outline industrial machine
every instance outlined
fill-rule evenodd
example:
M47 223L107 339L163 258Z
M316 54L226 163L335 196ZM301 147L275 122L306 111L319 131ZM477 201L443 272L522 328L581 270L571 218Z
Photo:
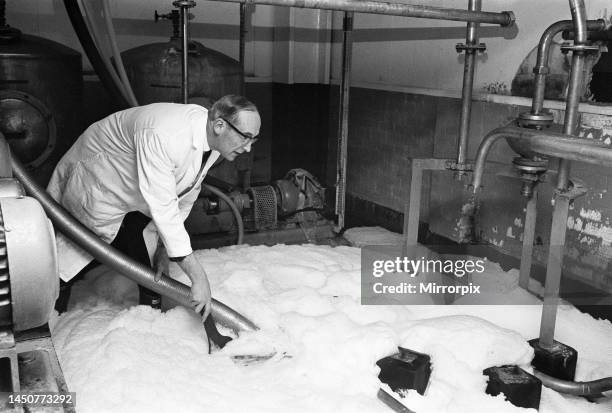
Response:
M155 102L181 102L182 96L181 90L182 46L180 28L180 14L176 9L169 13L160 15L155 11L155 21L162 19L169 19L173 24L173 34L168 42L147 44L130 49L121 53L122 58L130 84L139 103L143 105ZM188 95L190 102L210 106L214 101L227 94L242 94L244 87L242 68L237 61L217 51L207 48L197 41L189 40L188 45L189 86Z
M53 345L47 324L57 297L59 281L57 270L54 230L42 207L37 200L26 196L23 188L17 180L12 178L8 146L3 139L0 143L0 394L20 392L43 392L66 393L67 389ZM0 412L10 408L8 398L0 398ZM73 406L57 407L56 411L74 411ZM28 406L27 411L39 411L32 406ZM35 253L36 259L31 259Z
M215 182L216 185L222 187L229 193L226 197L211 193L205 187L201 196L195 203L191 213L184 224L192 236L194 247L202 248L211 245L212 239L219 245L219 233L229 233L224 244L231 244L235 240L234 232L241 230L237 220L241 218L244 231L244 239L249 243L301 242L333 237L331 225L321 214L325 206L325 189L312 174L302 169L291 169L284 178L267 185L255 186L244 189L234 189L226 184ZM209 234L208 239L202 235Z
M46 185L56 164L76 139L82 129L81 115L83 86L82 75L81 55L76 51L51 40L24 34L7 24L5 20L5 1L0 1L0 87L0 131L7 139L12 151L25 165L39 184Z

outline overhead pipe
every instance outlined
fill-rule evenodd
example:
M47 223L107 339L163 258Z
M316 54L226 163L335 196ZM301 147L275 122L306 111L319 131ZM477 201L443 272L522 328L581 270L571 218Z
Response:
M463 169L466 163L468 146L469 131L471 116L472 101L476 56L478 51L484 51L484 44L480 47L477 45L479 24L474 22L467 22L466 41L465 45L457 45L457 51L461 51L465 50L465 55L460 118L459 136L458 141L456 164L458 177L463 176ZM468 6L468 10L476 12L481 10L482 0L469 0Z
M13 158L11 164L14 176L20 181L28 194L38 200L56 228L71 240L76 243L100 262L126 276L138 284L167 297L186 307L191 308L190 288L184 284L163 275L159 281L155 281L155 274L152 269L133 260L97 237L93 232L85 227L73 217L31 178L19 161ZM258 328L254 323L226 305L214 299L212 299L212 315L216 321L236 332L257 330ZM7 142L0 134L0 147Z
M612 377L608 377L591 381L583 382L566 381L553 377L534 369L533 374L541 381L544 386L561 393L577 396L600 396L603 392L612 391Z
M575 26L571 20L561 20L549 26L544 32L540 39L538 47L536 64L533 70L535 77L535 82L531 113L535 115L541 114L543 110L543 105L545 93L546 81L546 77L549 72L549 60L552 41L557 34L571 29ZM586 25L588 31L601 31L606 29L606 22L601 18L596 20L587 20Z
M499 139L506 138L513 150L525 157L546 156L593 164L601 166L612 166L612 149L607 145L599 141L583 140L578 140L574 136L556 132L518 127L513 122L508 125L495 129L488 133L482 141L477 151L471 188L474 193L478 192L481 187L486 159L491 148Z
M99 52L88 30L79 6L77 0L64 0L64 5L73 27L85 52L98 76L118 108L123 109L130 106L123 94L119 85L114 82L111 72L106 67L104 61Z
M247 0L249 4L330 10L387 15L443 20L496 24L504 27L512 25L516 19L512 11L493 12L471 11L459 9L452 9L420 5L414 5L371 0ZM212 0L226 2L241 3L246 0Z
M590 41L604 41L606 42L612 40L612 31L608 29L603 29L599 31L591 31L591 29L587 27L589 31L588 32L587 36ZM574 40L574 31L564 30L562 33L563 40Z

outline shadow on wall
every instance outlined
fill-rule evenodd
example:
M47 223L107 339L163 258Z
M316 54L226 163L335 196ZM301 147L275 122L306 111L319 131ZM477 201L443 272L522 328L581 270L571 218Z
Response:
M564 100L566 96L571 66L571 54L563 54L561 51L561 43L554 43L551 45L549 63L550 72L546 78L546 84L545 99L556 100ZM532 98L534 91L535 76L533 70L536 64L538 47L536 46L522 62L512 82L511 89L511 95ZM593 95L589 87L593 74L593 68L601 57L601 53L586 56L585 71L587 78L583 84L583 88L581 101L593 101Z

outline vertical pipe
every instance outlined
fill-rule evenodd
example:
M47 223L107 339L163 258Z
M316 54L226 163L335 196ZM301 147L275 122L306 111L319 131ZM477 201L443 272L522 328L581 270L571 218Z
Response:
M542 312L539 343L543 348L549 348L553 345L560 285L568 213L570 198L562 193L568 190L570 167L570 161L566 159L560 159L557 181L557 189L551 229L550 243L545 284L544 301ZM585 56L583 52L574 51L572 57L572 63L566 103L565 119L563 132L568 135L575 135L578 125L578 108L580 97ZM585 44L587 39L586 26L586 13L583 0L569 0L575 34L574 45Z
M418 235L422 186L423 168L419 160L415 159L412 159L410 191L410 197L404 212L404 229L403 227L405 253L407 253L410 247L416 246L418 242Z
M188 38L189 40L188 23L189 18L188 15L188 8L184 6L181 6L180 11L181 15L182 29L182 94L182 103L188 103L189 89L188 57Z
M585 56L583 52L574 51L572 55L572 63L566 104L564 128L563 133L570 135L575 135L578 125L578 108L582 87L582 82ZM585 44L587 40L586 21L586 13L584 4L584 0L569 0L574 28L575 37L574 44L579 45ZM557 180L557 189L562 191L566 190L569 182L570 165L570 161L561 158L559 166L559 170Z
M348 11L344 13L343 26L343 51L342 72L340 94L340 110L338 150L336 190L336 212L338 219L336 230L338 231L343 230L345 223L346 174L347 166L347 150L348 128L349 106L350 78L352 55L352 48L353 12Z
M243 79L242 86L241 94L244 95L245 93L245 81L244 81L246 74L245 65L245 46L247 30L247 17L248 7L247 3L240 3L240 22L239 45L239 62L242 72Z
M565 117L563 133L570 135L575 135L579 124L579 116L578 107L581 95L584 65L584 60L585 56L581 53L574 52L572 58L572 62L565 113ZM565 158L560 160L557 182L557 189L562 190L566 190L569 182L570 165L570 161Z
M11 160L11 155L8 143L5 139L3 134L0 131L0 178L12 178L13 174L12 175Z
M239 45L239 62L244 74L245 64L245 47L246 25L246 13L247 3L240 3L240 22Z
M537 203L538 195L537 188L533 189L532 197L527 201L523 237L522 254L521 256L519 282L519 286L528 291L529 284L535 234L535 228L537 212Z
M460 121L459 138L457 153L457 163L459 166L464 165L467 158L467 152L469 133L469 127L471 115L472 99L475 67L476 51L473 47L477 42L477 35L479 23L471 22L467 22L465 58L464 67ZM469 0L468 7L469 11L481 11L481 0Z
M570 200L567 196L557 194L555 201L550 239L550 247L547 264L547 269L544 294L544 301L541 319L539 343L544 348L551 348L553 345L560 286L567 220Z

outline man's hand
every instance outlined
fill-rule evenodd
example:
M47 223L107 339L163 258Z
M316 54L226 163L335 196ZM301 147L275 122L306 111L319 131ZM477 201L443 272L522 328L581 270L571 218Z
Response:
M211 311L211 301L212 303L210 284L206 273L199 262L192 253L186 256L183 260L177 263L180 267L190 279L192 284L190 295L191 303L196 312L200 313L203 309L202 316L205 321Z
M203 277L197 278L192 283L190 295L191 302L194 307L196 312L199 313L204 310L202 314L203 320L206 320L211 310L211 292L209 283L207 277L204 275Z
M169 259L166 252L165 247L160 243L157 248L154 255L153 260L153 268L155 272L155 276L154 279L156 283L161 279L162 275L169 275Z

